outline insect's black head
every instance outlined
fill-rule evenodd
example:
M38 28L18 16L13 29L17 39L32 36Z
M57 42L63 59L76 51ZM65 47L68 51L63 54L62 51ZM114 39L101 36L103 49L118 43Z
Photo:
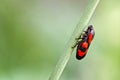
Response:
M91 25L89 25L88 28L88 30L93 30L93 26Z
M89 25L87 31L88 36L90 33L93 35L94 38L95 32L92 25Z

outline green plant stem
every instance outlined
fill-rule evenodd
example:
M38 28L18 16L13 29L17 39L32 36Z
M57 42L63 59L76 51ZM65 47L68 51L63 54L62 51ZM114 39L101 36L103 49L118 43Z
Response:
M71 55L74 49L75 48L71 48L78 42L74 39L77 38L79 38L82 32L83 28L85 28L88 24L89 21L95 10L95 9L97 6L99 2L99 0L90 0L90 1L83 14L80 19L80 21L76 27L71 37L66 45L65 49L64 50L63 54L57 64L55 69L54 70L51 74L49 78L49 80L58 80L60 77L67 63L68 62Z

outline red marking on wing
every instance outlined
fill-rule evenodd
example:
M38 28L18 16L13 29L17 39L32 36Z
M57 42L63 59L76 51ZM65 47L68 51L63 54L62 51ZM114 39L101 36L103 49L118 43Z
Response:
M78 55L81 57L85 55L85 52L83 52L80 50L78 50Z
M93 39L93 34L89 34L89 39L88 37L89 41L88 39L89 45Z
M88 48L88 43L86 42L85 41L82 45L83 48Z
M78 56L80 57L84 57L88 51L88 49L84 52L83 52L80 50L78 50Z

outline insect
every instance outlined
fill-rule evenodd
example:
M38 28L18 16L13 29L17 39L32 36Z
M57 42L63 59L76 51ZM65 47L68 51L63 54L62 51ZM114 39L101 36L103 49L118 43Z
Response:
M87 30L85 31L84 32L80 37L80 39L82 40L78 41L77 46L76 57L78 60L83 59L86 55L88 51L88 49L94 37L95 33L95 32L92 25L89 25Z

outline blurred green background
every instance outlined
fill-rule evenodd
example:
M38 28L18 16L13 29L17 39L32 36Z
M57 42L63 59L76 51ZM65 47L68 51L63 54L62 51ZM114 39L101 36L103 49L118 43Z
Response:
M0 0L0 80L47 80L50 74L55 67L56 64L62 54L62 52L73 31L80 19L80 17L88 3L89 0ZM90 47L89 51L87 55L84 59L80 61L76 60L75 55L76 50L72 55L66 67L61 76L60 80L120 80L120 0L101 0L101 1L96 10L89 24L93 24L96 32L95 37Z

